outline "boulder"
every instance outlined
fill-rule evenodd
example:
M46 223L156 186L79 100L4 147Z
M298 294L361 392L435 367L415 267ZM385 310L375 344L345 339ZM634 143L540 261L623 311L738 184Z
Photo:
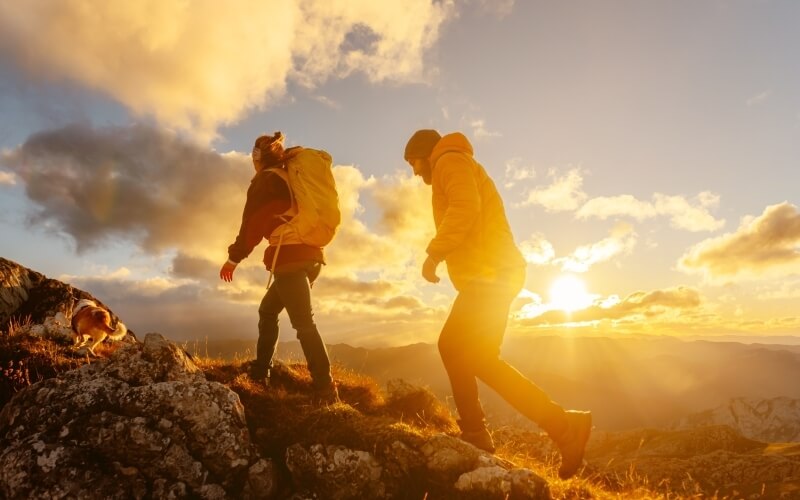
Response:
M19 392L0 413L0 495L9 498L44 497L112 498L171 497L226 498L248 496L261 498L264 491L274 491L275 470L269 463L260 458L251 444L242 406L237 395L222 384L208 381L184 351L158 334L148 334L142 344L132 344L116 351L110 357L33 385Z
M373 455L365 451L353 450L341 445L324 446L319 443L306 448L297 443L286 449L286 464L291 473L293 481L297 489L319 494L332 500L372 498L386 498L387 490L382 480L382 468Z

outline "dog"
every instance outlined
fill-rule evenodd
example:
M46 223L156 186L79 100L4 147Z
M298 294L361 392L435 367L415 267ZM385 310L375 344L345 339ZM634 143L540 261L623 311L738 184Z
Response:
M73 311L71 324L75 349L86 346L91 338L93 343L86 348L90 353L95 356L94 348L107 338L117 341L125 337L128 331L126 325L118 320L116 327L112 327L110 313L105 309L97 305L94 301L87 299L80 299Z

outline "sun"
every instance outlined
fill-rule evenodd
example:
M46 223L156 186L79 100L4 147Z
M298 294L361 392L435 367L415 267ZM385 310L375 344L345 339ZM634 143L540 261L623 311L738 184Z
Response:
M593 297L587 292L584 281L573 275L563 275L556 279L549 289L550 305L555 309L571 312L585 308L591 305L593 301Z

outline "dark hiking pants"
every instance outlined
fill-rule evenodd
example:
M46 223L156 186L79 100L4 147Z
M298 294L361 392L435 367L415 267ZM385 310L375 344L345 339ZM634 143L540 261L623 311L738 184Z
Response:
M470 431L482 429L485 425L485 415L479 400L477 379L481 380L526 417L535 422L544 430L551 433L563 428L565 414L562 407L550 400L547 394L513 367L500 358L500 348L506 327L510 304L518 291L507 287L486 286L469 288L459 292L439 337L438 345L441 356L450 380L454 400L459 414L461 430Z
M264 297L259 308L259 313L257 353L255 365L266 374L273 364L273 360L279 336L278 316L285 307L292 326L296 331L315 387L322 388L329 386L332 382L328 353L313 319L310 292L310 286L319 274L321 265L315 262L311 262L301 268L274 274L274 280Z

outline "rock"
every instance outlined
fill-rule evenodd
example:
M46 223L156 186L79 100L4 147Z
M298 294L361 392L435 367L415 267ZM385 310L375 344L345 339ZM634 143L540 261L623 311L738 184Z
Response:
M479 468L461 475L455 484L455 489L466 497L524 499L550 499L548 484L544 479L527 469L508 469L498 466L479 467Z
M248 468L248 474L247 481L243 493L243 497L251 499L258 500L274 498L277 493L278 476L275 464L271 460L261 459Z
M382 467L369 452L349 449L339 445L324 446L320 444L311 445L308 449L299 444L294 444L286 450L286 464L290 471L295 486L310 493L334 500L372 498L384 498L386 494L386 487L382 480Z
M71 320L73 307L80 299L89 299L110 311L113 325L120 319L104 303L88 293L57 280L52 279L9 260L0 257L0 331L6 331L12 326L21 327L22 332L42 337L67 339L71 338ZM129 335L122 340L129 342L136 342L135 333L129 330Z
M6 259L0 258L0 329L4 329L12 315L28 300L28 290L33 287L33 282L31 278L31 274L29 270Z
M0 413L0 495L10 498L71 496L81 498L182 497L217 498L239 497L249 484L250 498L265 498L252 489L257 483L260 490L275 491L267 486L270 466L258 457L251 444L242 406L237 395L222 384L207 381L198 368L181 349L158 334L148 334L143 344L132 344L116 351L110 357L30 386L17 394Z
M455 487L458 491L466 493L488 492L499 497L504 497L510 494L511 490L511 483L507 476L508 472L507 470L498 466L491 467L480 467L471 471L462 474L455 483Z
M457 438L443 434L439 434L431 438L423 445L421 450L426 462L427 469L436 481L451 484L461 475L476 468L479 464L480 452L473 446Z

